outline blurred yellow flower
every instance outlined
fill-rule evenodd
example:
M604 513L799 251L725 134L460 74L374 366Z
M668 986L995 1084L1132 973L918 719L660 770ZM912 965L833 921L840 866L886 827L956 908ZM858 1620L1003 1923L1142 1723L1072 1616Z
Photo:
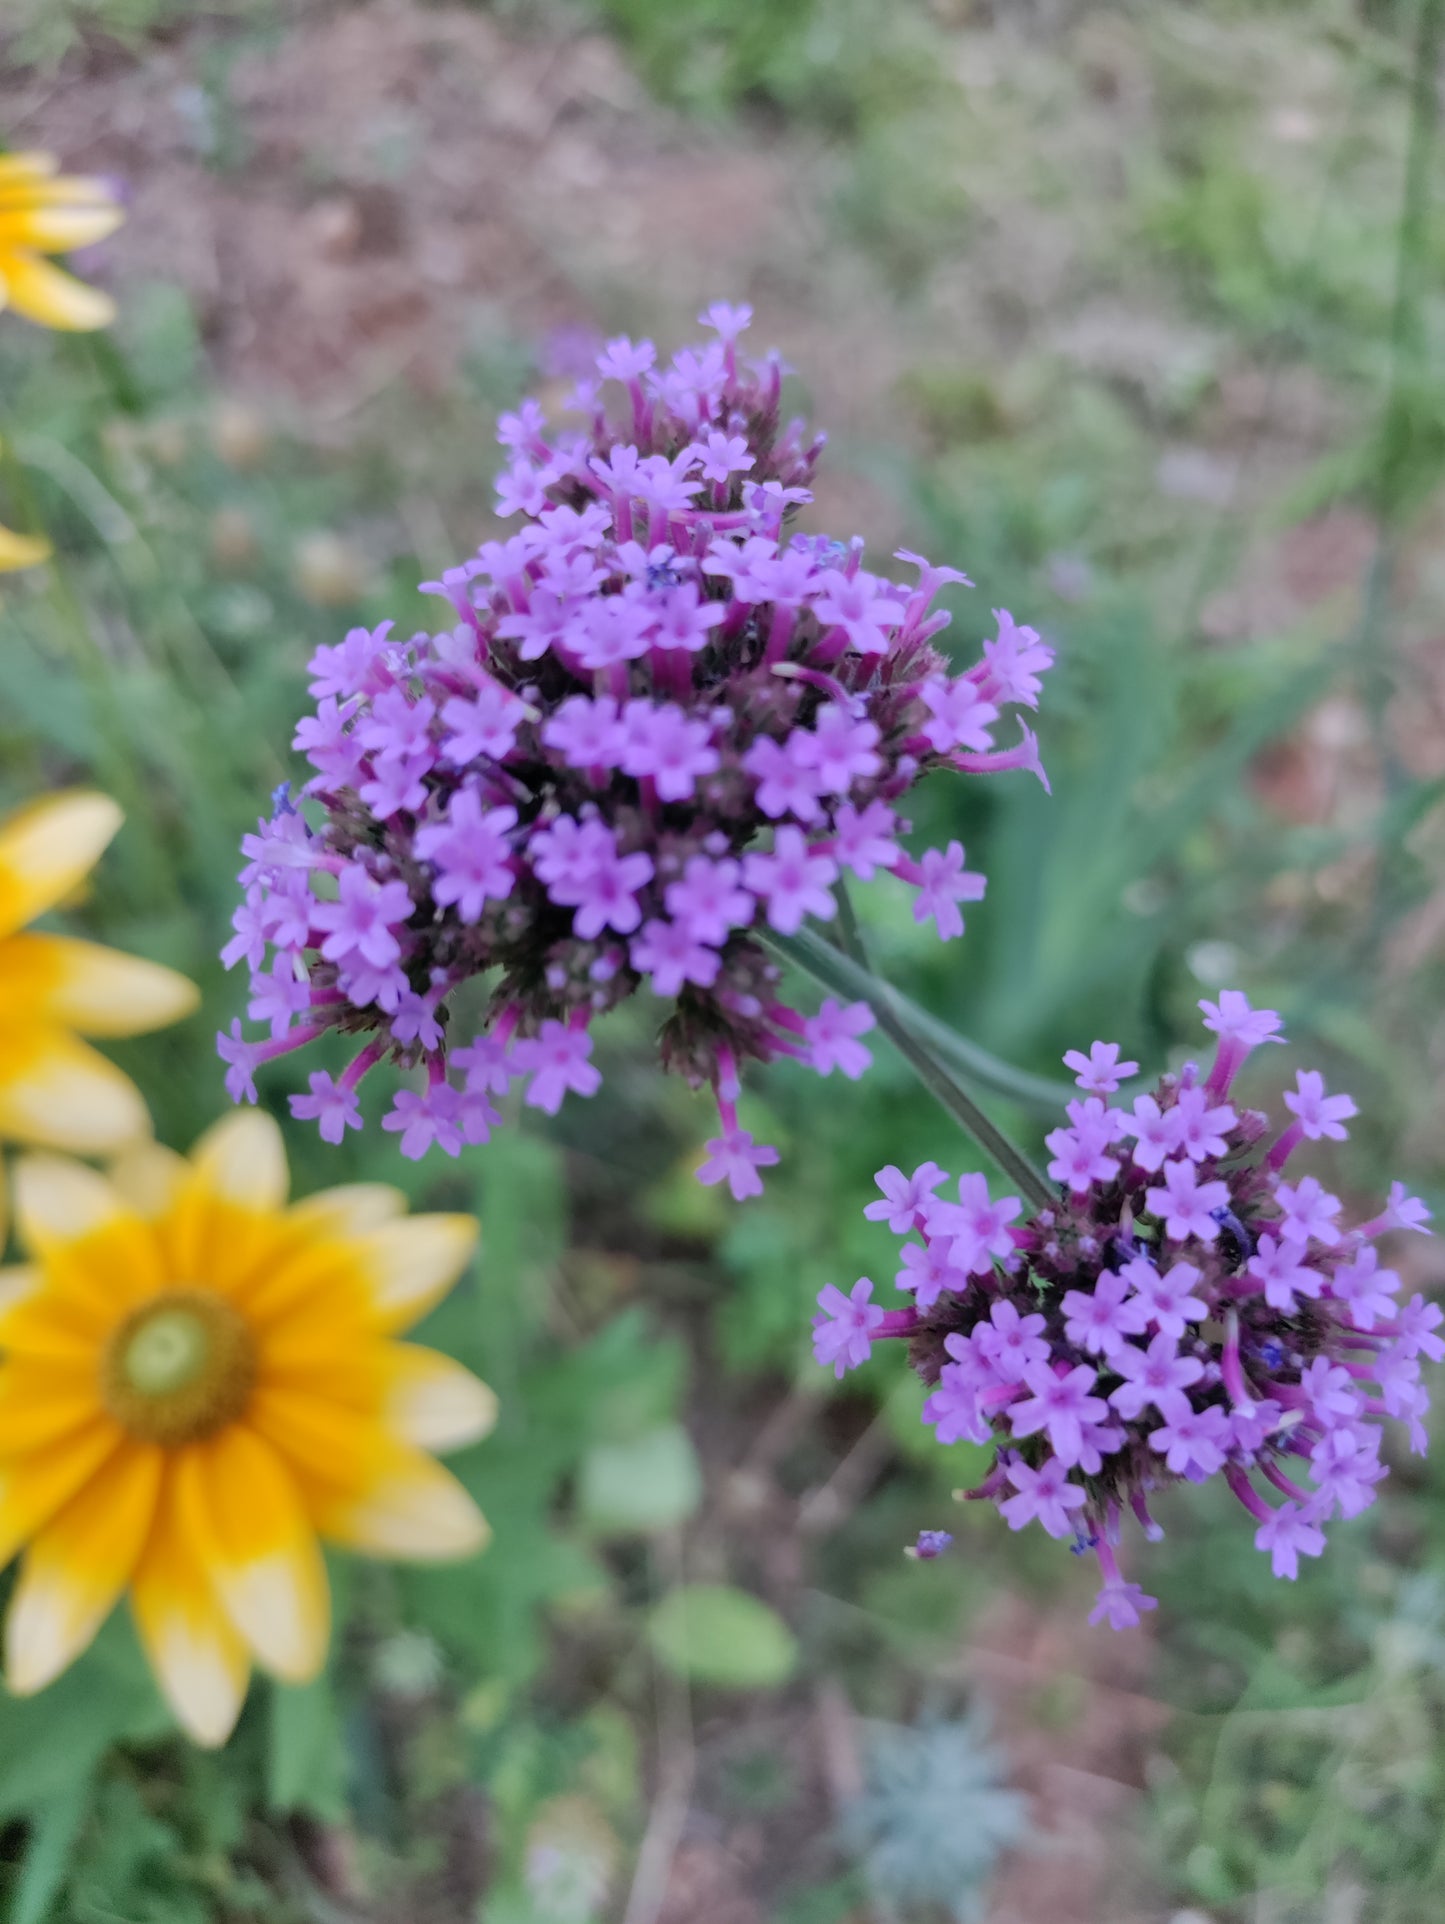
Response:
M68 790L33 803L0 821L0 1138L88 1153L113 1150L150 1129L141 1093L121 1070L78 1037L127 1037L167 1025L190 1013L199 1000L193 983L169 968L74 938L26 931L23 926L70 894L94 865L122 823L118 804L98 793Z
M329 1588L316 1536L386 1556L431 1560L464 1557L485 1545L488 1526L463 1487L426 1452L474 1441L493 1424L492 1392L448 1356L394 1340L446 1292L472 1253L477 1224L467 1215L405 1216L402 1195L381 1185L339 1188L286 1207L288 1175L280 1132L269 1116L247 1110L213 1127L186 1160L152 1143L134 1149L105 1177L65 1158L33 1154L19 1163L15 1182L20 1233L33 1263L7 1273L0 1338L0 1563L28 1544L4 1629L8 1683L21 1694L43 1688L84 1649L127 1585L137 1629L161 1688L186 1731L203 1744L223 1742L240 1710L252 1660L286 1681L311 1678L322 1665L329 1635Z
M111 298L58 268L44 256L94 244L112 234L125 217L109 188L101 180L59 175L54 158L42 153L0 154L0 308L5 306L45 327L67 330L90 330L109 325L115 310Z
M11 572L32 566L48 558L51 552L50 544L42 538L25 536L0 525L0 573Z

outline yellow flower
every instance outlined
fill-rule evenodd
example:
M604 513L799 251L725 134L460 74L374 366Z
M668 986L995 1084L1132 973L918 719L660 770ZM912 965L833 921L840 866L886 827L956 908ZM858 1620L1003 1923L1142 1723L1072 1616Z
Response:
M58 175L56 160L42 153L0 154L0 303L44 327L68 330L91 330L105 326L114 318L114 305L109 297L61 270L43 256L95 244L116 230L125 216L103 181Z
M29 1155L16 1168L17 1215L31 1265L8 1273L0 1338L0 1564L28 1544L4 1629L7 1681L21 1694L43 1688L84 1649L127 1585L137 1629L162 1690L186 1731L203 1744L223 1742L240 1710L252 1661L289 1682L313 1677L323 1661L329 1633L329 1589L316 1536L385 1556L432 1560L465 1557L486 1543L487 1525L463 1487L426 1452L476 1440L495 1418L492 1392L449 1357L394 1340L448 1290L475 1247L476 1221L456 1214L405 1218L402 1195L381 1185L339 1188L286 1207L288 1175L279 1128L263 1112L243 1111L212 1128L187 1160L150 1143L129 1151L107 1178L62 1157Z
M0 525L0 573L11 572L32 566L47 559L51 552L50 544L42 538L26 536Z
M125 1037L162 1027L189 1014L199 1000L194 985L171 969L80 940L46 933L22 932L26 924L70 894L94 865L122 822L121 810L110 798L83 790L55 794L0 820L0 1138L88 1153L110 1151L150 1129L141 1094L123 1072L78 1037Z

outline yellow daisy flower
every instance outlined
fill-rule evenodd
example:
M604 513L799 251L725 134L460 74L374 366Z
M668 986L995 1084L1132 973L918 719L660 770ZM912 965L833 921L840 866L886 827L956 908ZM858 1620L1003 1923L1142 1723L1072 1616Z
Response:
M108 325L116 312L111 298L60 269L43 257L91 245L107 237L123 222L124 214L108 187L100 180L59 175L57 161L43 153L0 154L0 307L6 306L44 327L66 330L91 330Z
M484 1546L488 1526L463 1487L426 1452L475 1441L495 1419L492 1392L446 1355L394 1340L447 1291L475 1248L476 1221L456 1214L406 1218L400 1193L369 1184L331 1190L286 1207L288 1173L279 1129L264 1113L244 1110L207 1132L188 1160L148 1143L115 1164L109 1179L64 1158L32 1154L16 1167L17 1221L32 1264L7 1273L0 1339L0 1564L27 1545L4 1630L9 1687L26 1694L47 1685L84 1649L127 1586L137 1629L159 1684L181 1724L201 1744L221 1743L237 1719L253 1660L280 1679L302 1682L320 1669L329 1637L329 1597L317 1534L361 1550L404 1559L458 1559Z
M149 1117L139 1091L123 1072L78 1037L126 1037L168 1025L193 1011L199 998L193 983L169 968L74 938L25 931L25 925L69 895L92 868L122 822L119 806L102 794L69 790L35 802L0 821L0 1139L91 1153L111 1151L149 1130Z

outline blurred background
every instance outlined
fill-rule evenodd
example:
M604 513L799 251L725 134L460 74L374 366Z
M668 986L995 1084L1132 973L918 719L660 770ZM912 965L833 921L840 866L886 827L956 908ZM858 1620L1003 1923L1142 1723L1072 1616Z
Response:
M4 0L0 139L119 183L129 223L75 265L119 300L118 325L94 337L0 329L1 521L52 537L57 565L6 578L0 616L0 802L78 780L117 795L129 819L71 925L195 976L206 1007L181 1028L113 1050L148 1094L162 1138L183 1147L224 1105L212 1042L243 996L215 961L233 909L237 842L287 772L308 654L354 623L434 624L417 586L488 538L497 412L576 378L605 331L689 340L701 304L745 298L795 370L795 401L833 436L807 525L967 568L951 634L967 658L1003 604L1059 647L1039 723L1054 799L1025 778L938 782L915 815L930 842L960 835L991 885L963 943L941 947L884 888L860 893L873 955L897 984L1000 1055L1052 1075L1064 1048L1115 1037L1153 1073L1199 1049L1196 999L1233 985L1285 1013L1293 1044L1249 1073L1262 1107L1309 1064L1361 1103L1352 1141L1313 1165L1354 1207L1398 1177L1445 1205L1445 321L1439 0L443 0ZM656 1073L641 1003L601 1032L605 1089L548 1125L530 1113L459 1164L405 1165L377 1129L333 1151L287 1123L298 1189L374 1177L484 1220L483 1258L425 1331L498 1388L503 1422L457 1465L497 1530L479 1562L423 1573L338 1561L339 1627L327 1676L304 1691L258 1683L229 1747L202 1755L173 1734L120 1612L89 1655L38 1699L0 1702L0 1877L14 1924L460 1924L1436 1924L1445 1906L1445 1493L1440 1466L1400 1457L1382 1499L1292 1585L1274 1582L1226 1497L1169 1503L1146 1578L1162 1607L1134 1634L1084 1628L1090 1576L1060 1549L951 1504L979 1453L937 1448L894 1356L836 1385L807 1356L815 1292L888 1263L893 1241L860 1214L882 1162L980 1165L891 1054L847 1097L786 1066L751 1083L752 1125L785 1151L765 1199L739 1207L694 1184L706 1106ZM900 1554L920 1526L954 1530L954 1554L920 1566ZM1406 1286L1439 1289L1442 1259L1419 1238ZM998 1107L1035 1148L1053 1119ZM296 1066L261 1090L283 1119Z

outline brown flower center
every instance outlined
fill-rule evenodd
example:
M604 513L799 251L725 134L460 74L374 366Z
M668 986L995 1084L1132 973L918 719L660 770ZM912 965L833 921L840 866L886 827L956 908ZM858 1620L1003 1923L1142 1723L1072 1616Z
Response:
M102 1368L102 1396L108 1410L125 1429L140 1440L173 1448L208 1436L236 1419L245 1408L255 1379L255 1346L245 1321L223 1298L199 1289L177 1288L156 1296L132 1312L116 1330L107 1347Z

